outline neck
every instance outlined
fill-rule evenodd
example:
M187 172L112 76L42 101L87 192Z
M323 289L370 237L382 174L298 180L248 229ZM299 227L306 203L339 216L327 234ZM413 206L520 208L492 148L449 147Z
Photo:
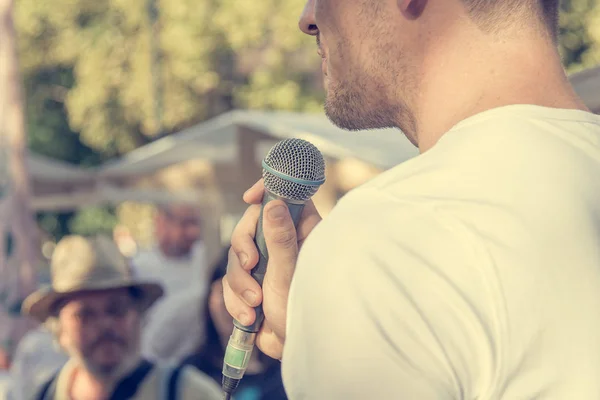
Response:
M159 245L160 252L162 253L164 257L171 260L175 260L177 261L189 259L191 256L191 251L184 253L179 254L173 253L169 247L165 245Z
M71 398L74 400L104 400L108 399L115 387L118 378L101 378L91 373L83 367L78 367L74 369L71 381L70 390Z
M517 104L529 104L549 107L588 110L572 89L564 71L556 47L550 38L522 27L522 31L510 36L492 37L463 21L462 28L449 29L445 36L439 35L435 38L428 39L428 56L422 60L422 72L413 108L416 112L417 132L407 133L412 142L417 142L421 154L434 146L441 136L459 122L480 112L503 106Z
M116 373L108 376L104 376L92 373L83 365L79 364L74 369L71 379L69 392L72 400L107 400L114 390L119 381L138 366L140 358L132 358L130 362L125 362L122 367L118 369Z

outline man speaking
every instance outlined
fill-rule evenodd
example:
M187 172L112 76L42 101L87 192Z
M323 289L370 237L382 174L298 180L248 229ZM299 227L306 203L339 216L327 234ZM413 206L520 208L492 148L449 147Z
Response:
M260 182L244 195L250 206L233 234L228 271L224 281L226 306L234 318L247 325L256 318L252 306L263 303L265 320L256 344L266 353L281 360L289 399L484 399L600 399L600 117L589 112L570 86L556 48L558 0L308 0L300 22L302 31L317 38L327 92L326 113L336 125L350 130L397 127L420 149L421 155L386 172L345 196L323 222L311 202L307 205L296 232L284 204L274 201L265 206L264 233L270 259L262 290L248 273L259 259L253 240L263 188Z

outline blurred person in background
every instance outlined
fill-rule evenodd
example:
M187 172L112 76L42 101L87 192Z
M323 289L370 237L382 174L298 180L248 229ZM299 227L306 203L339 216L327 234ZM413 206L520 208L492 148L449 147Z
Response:
M172 364L179 364L205 340L205 328L203 324L202 305L206 297L206 290L197 289L186 290L173 294L161 304L160 312L152 314L152 322L144 326L142 351L145 358Z
M200 305L201 309L198 314L203 318L202 328L205 332L205 339L196 352L184 360L183 364L193 366L220 383L222 378L222 370L226 346L233 329L233 321L225 306L223 295L223 286L222 281L227 269L228 252L225 252L213 271L210 283L209 293ZM269 357L256 348L255 348L250 359L247 370L234 396L235 400L287 400L281 374L281 362Z
M137 277L159 281L163 285L165 297L188 288L192 285L206 285L208 274L205 258L204 244L202 240L201 217L198 207L187 204L175 204L171 205L162 205L158 207L154 223L156 243L151 248L141 250L132 258L132 264Z
M70 235L59 242L52 256L51 265L52 284L28 296L23 304L22 313L37 319L48 326L60 346L69 356L67 363L37 391L37 399L105 400L110 399L221 399L220 388L207 377L191 369L174 369L143 360L140 351L142 320L146 312L164 293L160 284L133 278L126 260L114 242L103 236L88 238Z
M176 363L180 361L183 354L162 351L165 347L155 340L158 331L162 332L163 320L175 314L183 313L182 318L186 319L185 308L174 307L170 304L179 304L178 297L203 297L207 289L208 271L206 261L206 255L202 235L201 215L197 206L186 204L159 205L154 223L156 243L150 248L141 250L132 258L131 263L134 273L138 278L156 281L161 283L165 292L165 296L156 303L147 315L142 341L142 354L148 359L154 361L172 362ZM180 348L187 352L196 345L196 338L190 335L183 338Z
M160 313L154 315L153 323L146 327L144 334L145 355L150 358L176 364L182 363L186 357L198 350L206 341L208 321L207 314L207 290L185 290L172 295L164 304ZM214 271L219 270L226 267L226 258L220 258L210 270ZM214 284L215 279L213 275L208 285Z

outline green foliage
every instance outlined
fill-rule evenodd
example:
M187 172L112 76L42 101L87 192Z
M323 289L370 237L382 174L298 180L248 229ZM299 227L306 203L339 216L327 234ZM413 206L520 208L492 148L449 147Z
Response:
M70 69L58 66L53 68L49 67L43 67L33 70L25 78L25 91L27 99L27 114L29 147L37 153L72 163L87 166L99 165L103 160L102 154L94 151L80 141L79 134L70 129L64 103L66 95L73 85L73 75Z
M563 60L565 66L569 72L573 72L598 65L600 62L600 1L596 0L570 0L561 2L560 29L560 40L559 47Z
M164 125L167 131L177 130L236 107L291 109L313 109L320 104L320 78L313 84L305 85L300 83L315 81L318 63L313 42L299 33L296 20L303 6L303 0L275 1L179 0L160 2L160 62L163 85ZM20 0L16 12L23 66L26 71L57 65L72 68L75 82L64 95L70 128L80 133L82 142L97 151L111 156L127 152L148 142L158 132L153 113L152 38L146 0L56 0L50 3L33 0Z
M107 234L112 236L112 231L117 223L114 210L101 207L92 207L81 210L69 223L69 229L71 233L82 235L91 235L101 233Z

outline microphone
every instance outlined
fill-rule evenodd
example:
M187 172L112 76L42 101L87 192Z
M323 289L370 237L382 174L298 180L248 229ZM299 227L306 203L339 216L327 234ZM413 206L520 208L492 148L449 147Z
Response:
M259 251L259 259L257 264L251 271L251 276L262 286L267 267L269 257L263 233L263 214L264 206L269 202L275 200L281 200L285 202L289 210L295 227L298 222L305 204L317 191L325 181L325 164L322 154L313 144L301 139L294 138L282 140L272 147L262 162L265 190L254 241ZM227 400L236 389L245 372L253 350L256 336L264 319L262 304L255 307L256 319L252 325L245 326L234 319L234 328L226 349L224 360L222 386Z

